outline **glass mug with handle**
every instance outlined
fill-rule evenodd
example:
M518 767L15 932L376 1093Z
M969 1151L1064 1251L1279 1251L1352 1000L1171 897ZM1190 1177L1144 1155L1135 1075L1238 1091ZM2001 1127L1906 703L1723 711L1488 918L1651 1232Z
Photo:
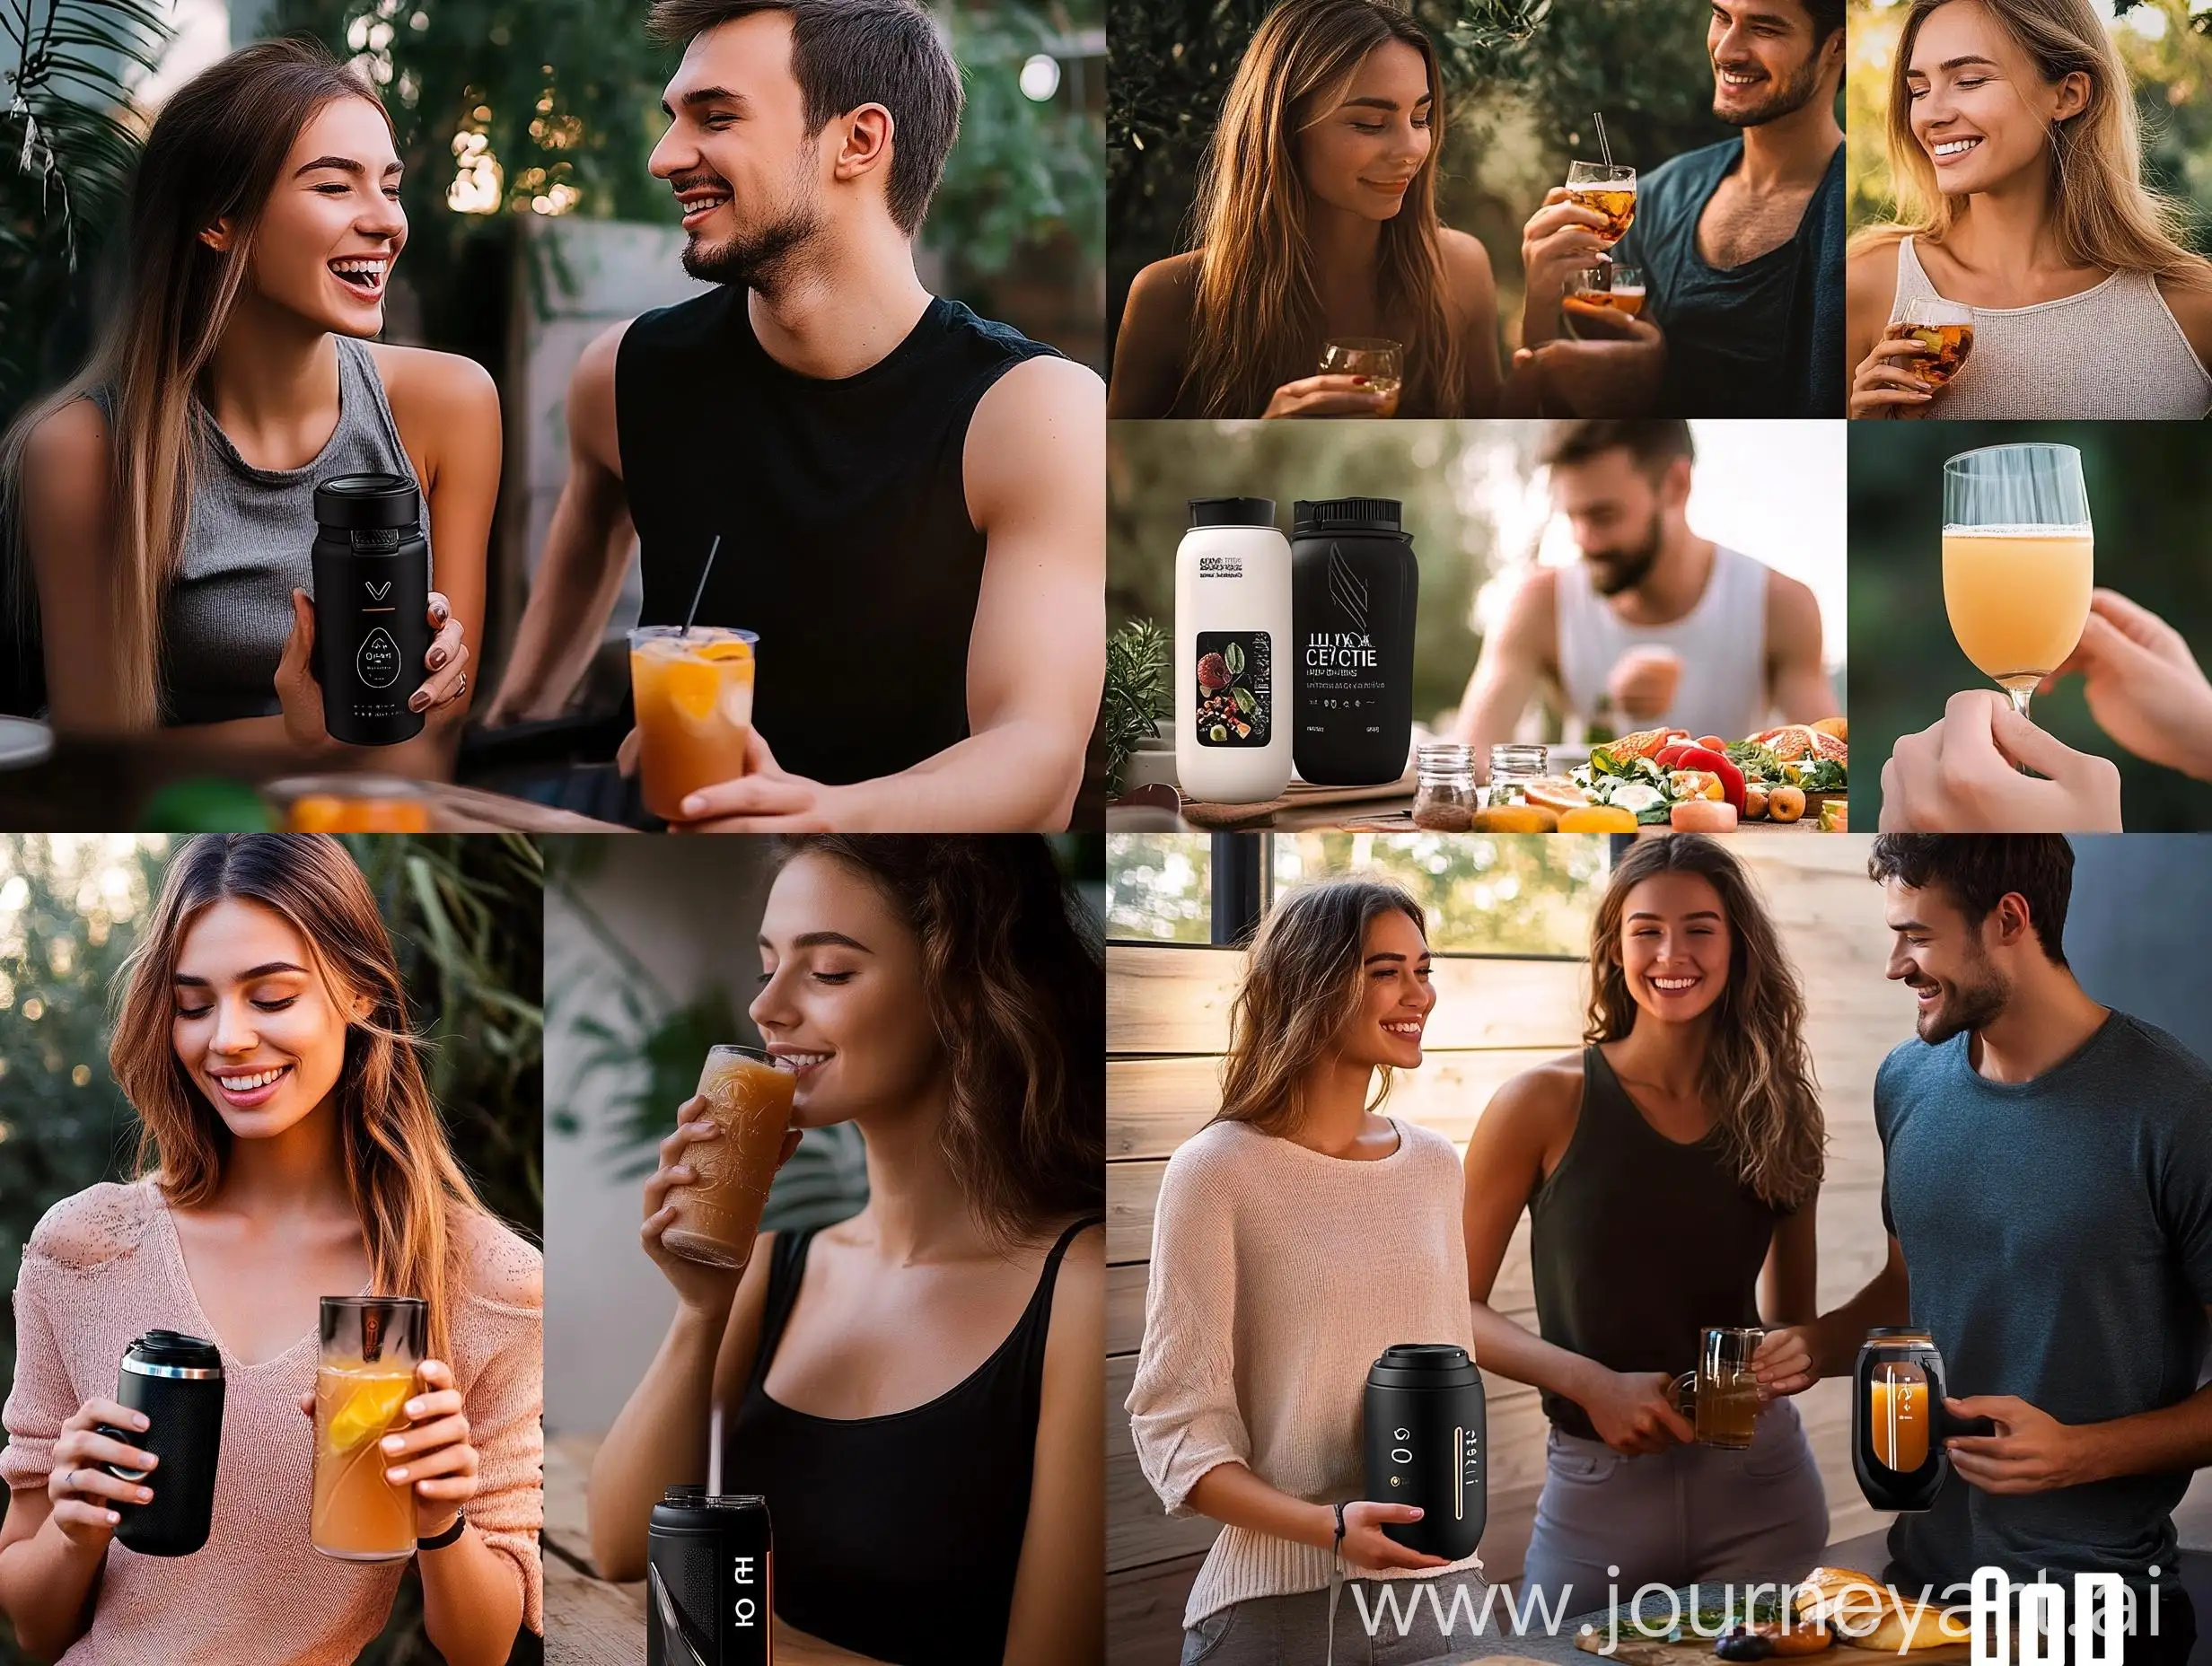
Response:
M1347 337L1331 339L1326 344L1318 366L1318 374L1365 376L1371 391L1382 398L1374 415L1380 418L1394 417L1398 410L1402 378L1403 349L1400 342L1382 338Z
M2005 689L2019 715L2027 715L2033 689L2076 647L2091 609L2094 538L2079 450L2064 444L2023 443L1984 448L1953 457L1944 465L1944 504L1942 544L1943 584L1948 619L1960 648L1977 668Z
M1752 1445L1761 1401L1751 1360L1767 1332L1760 1328L1707 1327L1700 1331L1698 1367L1676 1379L1672 1391L1677 1410L1694 1423L1698 1443L1727 1450L1745 1450Z

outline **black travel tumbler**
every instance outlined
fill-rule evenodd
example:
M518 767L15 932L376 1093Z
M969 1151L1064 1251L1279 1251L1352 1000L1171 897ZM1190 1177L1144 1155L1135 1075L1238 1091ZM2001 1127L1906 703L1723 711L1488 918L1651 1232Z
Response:
M423 683L432 636L427 618L430 569L428 547L420 527L420 495L413 481L400 475L370 473L339 476L318 484L312 495L318 530L312 551L316 640L312 668L322 690L326 730L336 740L357 745L388 745L411 739L425 728L425 715L409 709L408 701Z
M1295 502L1292 539L1293 619L1296 653L1295 760L1299 777L1313 785L1356 785L1395 782L1406 772L1411 749L1414 657L1419 570L1398 500L1363 498Z
M1949 1412L1944 1404L1948 1390L1944 1363L1930 1333L1913 1326L1871 1329L1857 1356L1854 1375L1852 1446L1855 1473L1865 1497L1878 1510L1918 1513L1931 1509L1951 1469L1944 1443L1953 1437L1993 1434L1996 1426L1988 1418L1962 1418Z
M145 1415L150 1425L144 1434L101 1425L98 1432L156 1456L160 1464L150 1472L106 1466L117 1477L151 1486L155 1496L145 1505L108 1501L121 1519L114 1538L131 1549L145 1555L179 1556L200 1550L209 1537L223 1419L224 1381L219 1353L214 1343L180 1332L154 1328L132 1340L122 1357L116 1398L119 1404Z
M672 1486L651 1513L648 1536L647 1666L768 1666L773 1658L772 1621L773 1596L771 1530L766 1500L759 1495L709 1495L702 1486Z
M1384 1525L1384 1535L1409 1549L1456 1561L1474 1553L1485 1527L1487 1506L1482 1451L1486 1436L1485 1400L1479 1371L1465 1348L1453 1344L1393 1345L1376 1361L1366 1381L1364 1403L1366 1499L1418 1506L1425 1513L1418 1522Z

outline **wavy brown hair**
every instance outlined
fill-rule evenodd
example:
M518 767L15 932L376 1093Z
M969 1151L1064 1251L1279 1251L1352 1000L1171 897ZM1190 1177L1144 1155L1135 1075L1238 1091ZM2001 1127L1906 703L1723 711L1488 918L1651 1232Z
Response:
M948 1163L987 1238L1005 1250L1066 1216L1100 1214L1104 1204L1104 969L1097 934L1042 836L823 835L782 840L782 861L811 853L838 861L874 884L920 942L929 1018L948 1060L949 1104L938 1141Z
M179 88L155 118L137 166L120 241L128 255L120 295L87 367L58 391L26 410L0 443L0 516L20 528L24 452L38 425L98 387L110 398L109 466L115 577L110 628L118 646L120 716L125 729L151 729L162 721L162 613L167 592L179 569L194 489L198 387L250 279L255 231L290 145L312 116L333 100L360 97L391 119L371 83L309 39L261 41L228 55ZM36 596L25 549L14 559L20 616L34 618ZM227 216L235 232L226 251L207 247L200 234Z
M1638 840L1615 868L1593 920L1590 955L1592 989L1583 1040L1591 1045L1624 1039L1635 1026L1639 1012L1627 986L1620 946L1625 904L1637 885L1661 873L1680 872L1701 876L1717 891L1732 940L1728 983L1713 1007L1701 1090L1716 1114L1716 1127L1743 1184L1771 1206L1794 1211L1816 1195L1824 1170L1825 1131L1811 1055L1804 1039L1804 1004L1795 970L1762 902L1736 859L1707 836L1681 832Z
M2050 127L2050 208L2052 234L2067 260L2111 271L2138 272L2199 287L2212 282L2212 266L2181 241L2181 209L2144 182L2137 117L2128 70L2089 0L1980 0L1995 22L2023 52L2047 84L2076 72L2085 75L2090 91L2084 110ZM1892 66L1885 137L1897 200L1897 221L1869 228L1853 240L1853 251L1897 241L1908 234L1940 242L1965 209L1967 199L1940 191L1933 162L1912 133L1907 72L1917 35L1928 16L1952 0L1912 0Z
M109 1063L141 1121L136 1172L153 1176L171 1206L190 1207L209 1202L219 1188L233 1137L174 1050L174 973L184 936L204 908L223 899L242 899L275 910L300 933L335 1006L343 1013L365 997L371 1010L348 1026L335 1097L346 1179L362 1225L376 1293L419 1296L428 1306L431 1353L447 1355L454 1274L456 1211L487 1214L452 1151L429 1092L394 950L368 884L342 844L325 835L253 834L195 836L171 860L149 923L132 951L120 982Z
M1359 1011L1365 992L1361 974L1366 928L1372 920L1394 911L1407 916L1426 938L1425 911L1407 890L1386 881L1353 877L1325 881L1294 891L1273 906L1251 943L1242 981L1231 1007L1229 1048L1223 1069L1222 1103L1215 1119L1244 1122L1269 1134L1285 1135L1303 1119L1302 1096L1307 1075L1330 1057L1339 1035ZM1391 1084L1391 1070L1380 1067L1378 1090L1367 1108L1372 1111L1385 1102Z
M1205 417L1252 417L1262 414L1277 387L1313 373L1323 343L1322 307L1305 220L1309 197L1293 151L1296 136L1330 114L1366 55L1394 39L1415 48L1426 67L1433 143L1397 214L1382 224L1375 291L1382 317L1405 343L1403 416L1449 417L1462 413L1462 354L1451 320L1435 197L1437 166L1448 122L1435 48L1418 22L1390 0L1283 0L1262 22L1240 62L1201 167L1191 215L1192 242L1199 250L1189 356L1183 393Z

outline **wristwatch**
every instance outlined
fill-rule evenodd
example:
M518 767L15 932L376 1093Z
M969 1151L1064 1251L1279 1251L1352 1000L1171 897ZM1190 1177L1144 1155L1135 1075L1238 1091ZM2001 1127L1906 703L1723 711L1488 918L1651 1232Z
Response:
M466 1513L457 1512L454 1520L446 1529L429 1538L417 1538L417 1552L440 1549L451 1545L460 1538L467 1527Z

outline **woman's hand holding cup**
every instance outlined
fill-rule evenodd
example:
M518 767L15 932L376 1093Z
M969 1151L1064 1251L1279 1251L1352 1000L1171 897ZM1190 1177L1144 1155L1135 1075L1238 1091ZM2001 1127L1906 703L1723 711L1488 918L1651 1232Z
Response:
M1373 1501L1356 1501L1343 1505L1344 1533L1339 1552L1347 1564L1356 1568L1419 1570L1439 1569L1450 1565L1448 1559L1415 1551L1387 1537L1384 1527L1419 1521L1425 1513L1418 1507Z
M743 1271L743 1266L716 1267L678 1255L663 1242L663 1234L678 1222L680 1211L670 1192L701 1178L686 1157L690 1147L724 1137L704 1095L694 1095L679 1109L679 1126L659 1145L660 1166L647 1180L644 1191L644 1220L639 1239L645 1250L675 1289L682 1305L700 1311L726 1311ZM801 1129L786 1130L776 1162L779 1171L800 1144Z
M146 1481L127 1481L108 1471L109 1464L131 1471L152 1470L158 1463L158 1457L100 1431L101 1425L143 1433L150 1426L146 1416L104 1398L88 1399L64 1424L52 1449L48 1481L50 1517L58 1530L74 1545L87 1551L103 1552L120 1521L115 1504L145 1504L154 1495Z

